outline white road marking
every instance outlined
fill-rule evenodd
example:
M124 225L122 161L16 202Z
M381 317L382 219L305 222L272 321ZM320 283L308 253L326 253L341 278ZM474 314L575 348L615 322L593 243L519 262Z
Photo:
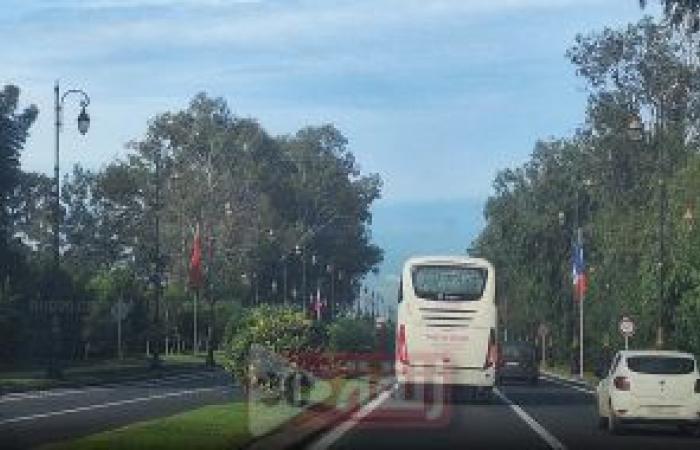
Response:
M554 450L565 450L566 448L562 443L522 409L505 396L499 389L494 388L494 393L513 410L518 417L519 417L534 431Z
M398 387L395 383L391 388L381 393L373 400L364 406L347 420L334 428L329 432L324 435L310 446L307 450L326 450L360 422L363 419L376 409L391 396L392 392Z
M33 391L22 393L10 393L0 398L0 404L3 403L22 400L61 396L75 394L80 394L93 392L106 391L116 387L146 387L157 386L177 381L185 381L206 378L210 378L209 374L185 374L162 378L124 381L120 383L111 383L103 385L78 389L57 389Z
M547 375L541 375L543 378L552 383L562 386L584 393L591 395L595 395L595 391L581 386L573 385L569 383L562 381L559 379L551 377Z
M228 389L226 386L211 387L192 389L148 396L124 400L92 405L69 409L18 417L11 418L0 421L0 425L3 425L45 418L56 416L112 407L148 401L198 393L210 391Z

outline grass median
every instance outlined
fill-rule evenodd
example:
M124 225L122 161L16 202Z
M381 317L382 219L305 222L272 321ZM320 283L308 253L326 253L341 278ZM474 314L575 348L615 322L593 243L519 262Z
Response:
M242 449L252 438L248 426L248 405L244 402L207 406L170 417L142 422L115 430L100 433L81 438L60 443L47 445L39 448L43 450L128 450L141 448L156 449Z
M192 448L230 450L244 448L255 439L264 435L295 418L303 412L302 408L288 405L283 402L250 402L250 397L244 401L203 407L169 417L141 422L117 429L63 442L42 446L39 450L122 450L138 448L179 450ZM323 381L315 386L311 394L311 403L323 405L329 408L336 406L340 396L352 386L356 387L363 383L369 386L369 380L335 378Z

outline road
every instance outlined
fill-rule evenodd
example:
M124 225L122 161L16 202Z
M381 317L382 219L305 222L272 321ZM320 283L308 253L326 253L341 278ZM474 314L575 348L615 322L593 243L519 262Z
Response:
M27 448L45 443L77 437L115 428L139 421L171 415L205 405L229 402L240 393L232 386L230 377L220 369L197 371L150 380L117 383L108 385L66 389L56 389L0 396L0 448L7 449Z
M444 409L433 405L421 419L418 406L408 413L411 404L420 405L421 401L408 402L401 399L394 389L359 411L360 419L355 418L336 427L309 446L309 450L333 449L338 450L367 448L380 449L428 449L484 448L489 450L512 449L694 449L700 448L700 438L680 433L676 427L629 427L622 435L613 436L598 428L594 396L590 390L552 378L542 379L539 385L508 384L499 388L498 393L490 402L460 399L447 401Z

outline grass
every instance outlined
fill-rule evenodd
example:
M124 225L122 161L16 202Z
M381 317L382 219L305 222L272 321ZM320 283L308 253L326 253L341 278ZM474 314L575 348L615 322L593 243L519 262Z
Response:
M122 450L140 448L178 450L182 449L231 450L244 448L253 440L272 431L303 413L303 408L288 405L283 402L244 401L223 405L207 406L170 417L143 422L73 440L41 446L39 450ZM353 384L366 384L368 380L348 380L338 378L318 383L311 392L311 402L330 407L335 405L342 390Z
M188 449L240 449L253 439L248 426L248 406L244 401L222 405L208 406L166 418L142 422L115 430L100 433L77 439L39 447L43 450L127 450L144 448L169 450Z

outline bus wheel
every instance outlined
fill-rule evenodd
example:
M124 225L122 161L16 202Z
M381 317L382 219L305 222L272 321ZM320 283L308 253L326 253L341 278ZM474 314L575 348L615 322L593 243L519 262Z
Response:
M402 383L399 387L399 392L403 400L413 400L415 396L415 385L412 383Z

